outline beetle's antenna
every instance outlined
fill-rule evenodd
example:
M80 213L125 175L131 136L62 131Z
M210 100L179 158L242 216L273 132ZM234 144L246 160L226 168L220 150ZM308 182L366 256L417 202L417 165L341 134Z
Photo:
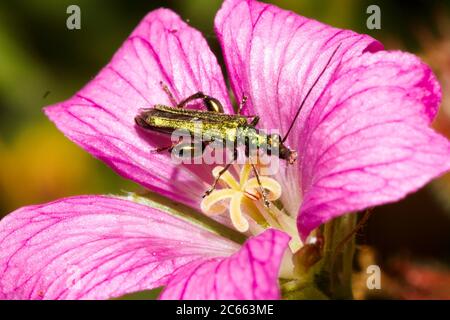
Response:
M309 89L296 113L294 118L286 134L282 140L281 142L284 143L289 135L300 113L300 112L304 105L307 99L318 82L324 73L331 62L334 56L340 47L342 43L340 43L335 49L327 62L325 66L313 84Z

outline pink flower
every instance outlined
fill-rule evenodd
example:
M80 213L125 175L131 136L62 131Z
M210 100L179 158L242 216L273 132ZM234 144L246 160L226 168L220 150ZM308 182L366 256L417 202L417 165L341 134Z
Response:
M233 242L173 216L163 210L121 199L101 196L80 196L56 201L48 204L21 208L2 220L0 236L1 245L0 258L0 299L102 299L121 296L126 293L166 286L161 298L176 299L274 299L280 297L277 285L278 267L288 240L287 236L280 231L270 230L249 240L241 248Z
M49 204L22 208L5 217L0 224L0 298L58 299L115 297L129 292L166 286L160 298L239 299L279 299L278 279L280 266L291 235L290 250L286 250L286 257L300 246L295 223L304 241L312 230L335 217L369 207L399 200L450 168L450 143L428 127L438 111L440 88L431 70L416 57L407 53L383 51L381 44L368 36L333 28L270 5L250 0L226 0L216 18L215 26L223 51L232 89L237 100L248 95L246 114L261 115L260 127L286 132L302 100L307 99L287 142L300 155L296 166L282 170L266 182L280 198L283 208L275 207L276 217L270 217L260 202L247 199L243 189L228 178L231 217L217 217L227 225L240 226L250 237L243 246L174 214L169 208L131 196L127 198L92 196L67 198ZM159 194L198 210L207 207L200 199L212 180L212 168L202 165L174 165L167 154L157 154L150 151L168 143L168 139L138 129L133 121L140 108L171 103L159 83L165 82L178 101L200 90L222 102L228 114L233 111L220 67L200 33L189 26L170 10L160 9L147 15L103 70L71 99L45 109L46 114L66 136L109 165L120 174ZM246 202L274 228L266 230L240 207L241 200ZM331 62L308 96L309 90L331 58Z

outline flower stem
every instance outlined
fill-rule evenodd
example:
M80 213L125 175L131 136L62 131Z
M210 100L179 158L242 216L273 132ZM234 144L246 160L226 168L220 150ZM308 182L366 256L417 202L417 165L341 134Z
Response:
M322 250L313 244L307 244L299 251L294 256L294 271L296 275L295 279L281 283L283 298L288 299L353 299L351 279L353 268L352 269L353 258L355 247L355 228L357 218L355 214L347 214L331 221L324 226L322 231L323 233L324 242ZM316 258L320 256L321 251L321 259L317 261ZM320 234L320 230L316 231Z
M355 242L354 231L356 224L356 214L347 214L331 221L324 226L324 255L318 276L319 282L319 286L330 298L337 299L353 299L352 288L352 270L353 258L355 247Z

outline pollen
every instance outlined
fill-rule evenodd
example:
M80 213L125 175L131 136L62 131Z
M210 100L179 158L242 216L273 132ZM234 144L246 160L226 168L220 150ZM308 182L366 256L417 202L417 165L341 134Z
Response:
M215 190L203 199L201 203L201 208L204 213L211 216L222 214L228 211L233 225L239 232L246 232L249 228L249 224L247 216L252 216L252 212L245 212L244 208L249 208L245 205L249 200L254 202L262 200L261 185L266 193L266 198L270 201L276 201L281 195L281 185L275 180L266 176L260 176L261 187L260 186L256 177L251 177L252 167L249 163L242 166L239 175L239 181L228 171L221 176L219 181L224 188ZM212 174L216 179L223 167L218 166L213 169Z

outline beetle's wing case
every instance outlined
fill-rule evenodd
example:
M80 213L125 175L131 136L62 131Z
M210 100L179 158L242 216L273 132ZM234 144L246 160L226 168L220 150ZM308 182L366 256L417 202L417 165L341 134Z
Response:
M230 131L237 129L239 127L247 125L247 118L242 116L223 114L214 112L193 110L181 108L175 108L162 105L157 105L153 108L144 110L137 118L139 118L138 124L145 129L161 132L169 134L177 130L185 130L193 134L200 129L202 134L208 133L210 135L216 137L220 137L225 140L230 135Z
M163 105L155 105L154 109L168 114L183 115L187 117L194 117L202 120L230 121L239 123L241 125L246 125L248 121L247 117L239 115L233 115L211 111L195 110L183 108L178 108L170 107Z

